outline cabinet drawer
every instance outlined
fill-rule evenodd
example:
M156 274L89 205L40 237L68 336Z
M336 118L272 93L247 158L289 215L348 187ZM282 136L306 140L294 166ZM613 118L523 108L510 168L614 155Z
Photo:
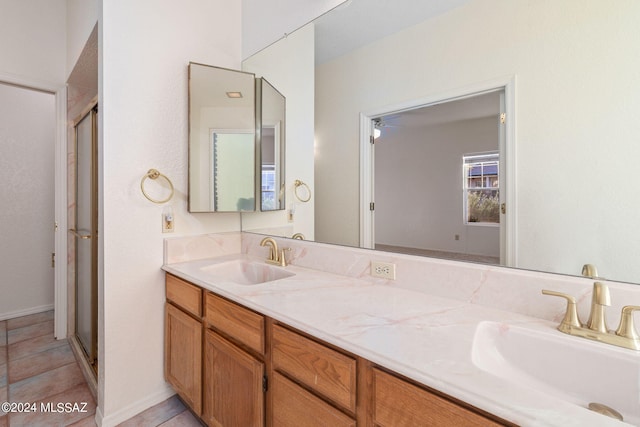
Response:
M270 387L272 394L272 425L280 427L323 427L327 426L338 427L355 427L355 421L343 413L276 372L272 378Z
M355 412L356 400L356 361L352 358L280 326L274 324L272 342L272 359L274 369L287 374L296 380L350 411Z
M461 427L476 426L489 427L502 425L421 388L380 370L374 368L374 405L373 416L375 424L383 427L426 426Z
M264 316L258 314L250 310L210 293L206 293L206 309L205 316L208 324L223 332L239 342L245 345L261 354L265 353L265 323Z
M198 317L202 317L202 293L201 289L183 280L169 274L166 274L166 298L183 309Z

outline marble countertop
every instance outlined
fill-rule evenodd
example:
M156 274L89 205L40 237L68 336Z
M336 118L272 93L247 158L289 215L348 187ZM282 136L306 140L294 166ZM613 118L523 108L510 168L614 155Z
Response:
M252 285L241 285L217 278L202 268L218 263L240 258L258 262L265 261L245 255L233 255L165 265L163 270L355 354L412 379L502 418L523 426L622 426L629 425L597 414L579 406L555 398L546 394L505 380L481 370L472 362L472 350L475 331L479 323L489 321L535 329L555 330L555 323L518 314L386 285L380 285L364 279L347 277L292 265L285 267L293 276L275 281Z

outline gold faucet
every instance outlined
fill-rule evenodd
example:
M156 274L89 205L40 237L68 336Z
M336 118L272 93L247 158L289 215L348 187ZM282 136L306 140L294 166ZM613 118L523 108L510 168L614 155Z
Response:
M582 324L578 317L575 298L568 294L547 290L541 292L546 295L557 296L567 299L567 307L565 315L557 329L561 332L634 350L640 350L640 336L635 329L633 315L634 311L640 310L640 306L631 305L623 307L619 327L614 331L609 331L606 325L605 316L605 307L611 305L609 289L603 282L595 282L593 289L591 311L587 324Z
M260 246L269 246L269 254L266 263L272 264L284 267L287 266L287 263L285 255L285 251L289 251L291 248L284 248L279 253L278 248L276 241L270 237L266 237L260 242Z

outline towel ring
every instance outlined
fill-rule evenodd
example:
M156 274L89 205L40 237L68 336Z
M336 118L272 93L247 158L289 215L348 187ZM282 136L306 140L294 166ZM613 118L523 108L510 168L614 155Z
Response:
M174 188L172 183L170 179L155 169L150 169L143 177L140 184L141 190L144 196L150 201L157 204L167 203L174 195ZM165 199L160 200L156 200L149 196L146 192L144 186L145 180L148 178L155 180L160 177L165 179L169 185L170 189L170 195Z
M308 185L305 183L299 180L295 180L294 183L294 194L297 199L302 202L307 202L310 200L311 196L311 191ZM302 198L298 193L299 186L300 187L302 187L306 188L307 196L306 198Z

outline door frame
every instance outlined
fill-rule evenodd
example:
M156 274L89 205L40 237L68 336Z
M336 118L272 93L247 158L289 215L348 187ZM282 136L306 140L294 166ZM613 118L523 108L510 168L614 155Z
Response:
M9 74L0 74L0 81L23 88L52 94L55 98L56 129L55 135L54 182L55 187L54 204L54 223L52 227L54 234L54 249L56 256L54 271L54 335L56 339L67 339L67 333L67 230L67 128L66 124L67 112L67 97L66 86Z
M370 203L374 202L374 165L375 155L372 142L373 128L372 122L374 118L462 99L500 90L504 90L504 103L506 118L504 133L504 147L500 146L501 162L505 161L505 168L501 169L505 183L504 200L506 204L506 212L503 216L504 221L503 232L501 236L501 265L513 267L517 266L517 194L515 189L516 185L516 125L515 120L516 114L516 75L511 75L469 85L437 93L421 98L381 107L360 113L360 247L373 249L374 243L375 211L370 210Z

